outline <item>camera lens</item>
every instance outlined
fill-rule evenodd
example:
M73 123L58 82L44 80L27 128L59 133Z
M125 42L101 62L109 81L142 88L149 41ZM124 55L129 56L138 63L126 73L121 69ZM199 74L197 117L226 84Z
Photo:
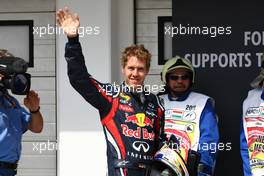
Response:
M14 84L13 84L16 90L16 91L21 92L23 92L27 90L28 85L28 81L26 77L22 74L18 74L18 76L17 74L14 80Z

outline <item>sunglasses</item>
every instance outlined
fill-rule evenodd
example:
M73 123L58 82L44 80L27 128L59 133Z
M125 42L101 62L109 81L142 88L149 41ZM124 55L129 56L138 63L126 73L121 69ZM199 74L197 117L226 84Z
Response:
M189 80L190 78L190 76L188 75L170 75L169 78L171 80L180 80L178 79L185 80Z

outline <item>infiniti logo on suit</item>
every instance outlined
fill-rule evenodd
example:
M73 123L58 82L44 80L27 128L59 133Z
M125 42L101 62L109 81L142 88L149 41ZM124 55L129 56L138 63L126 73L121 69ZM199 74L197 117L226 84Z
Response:
M139 152L143 150L145 153L148 152L149 148L149 144L147 142L141 141L137 141L133 142L133 148L137 151Z

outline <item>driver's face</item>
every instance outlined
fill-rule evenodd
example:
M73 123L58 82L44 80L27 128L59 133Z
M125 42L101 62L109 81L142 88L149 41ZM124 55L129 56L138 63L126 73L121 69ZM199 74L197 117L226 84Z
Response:
M139 59L135 56L130 56L126 64L122 69L123 74L125 79L126 84L129 86L135 87L142 86L144 83L145 78L148 72L145 61L143 61Z

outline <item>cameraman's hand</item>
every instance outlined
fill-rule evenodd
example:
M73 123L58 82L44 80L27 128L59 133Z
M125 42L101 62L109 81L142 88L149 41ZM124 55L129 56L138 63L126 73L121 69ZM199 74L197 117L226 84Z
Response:
M31 90L27 95L25 99L24 97L24 104L29 110L30 111L37 111L39 108L40 102L40 98L39 98L37 93L35 91Z
M35 91L31 90L27 95L25 99L24 98L24 103L27 108L28 108L31 113L31 115L32 117L28 127L29 130L35 133L40 133L42 131L43 127L43 118L41 112L39 111L40 99Z
M64 31L69 38L76 37L78 35L78 31L80 24L80 20L78 15L76 14L72 14L72 12L66 7L63 9L59 9L56 14L57 17L56 18L58 25L63 28Z

